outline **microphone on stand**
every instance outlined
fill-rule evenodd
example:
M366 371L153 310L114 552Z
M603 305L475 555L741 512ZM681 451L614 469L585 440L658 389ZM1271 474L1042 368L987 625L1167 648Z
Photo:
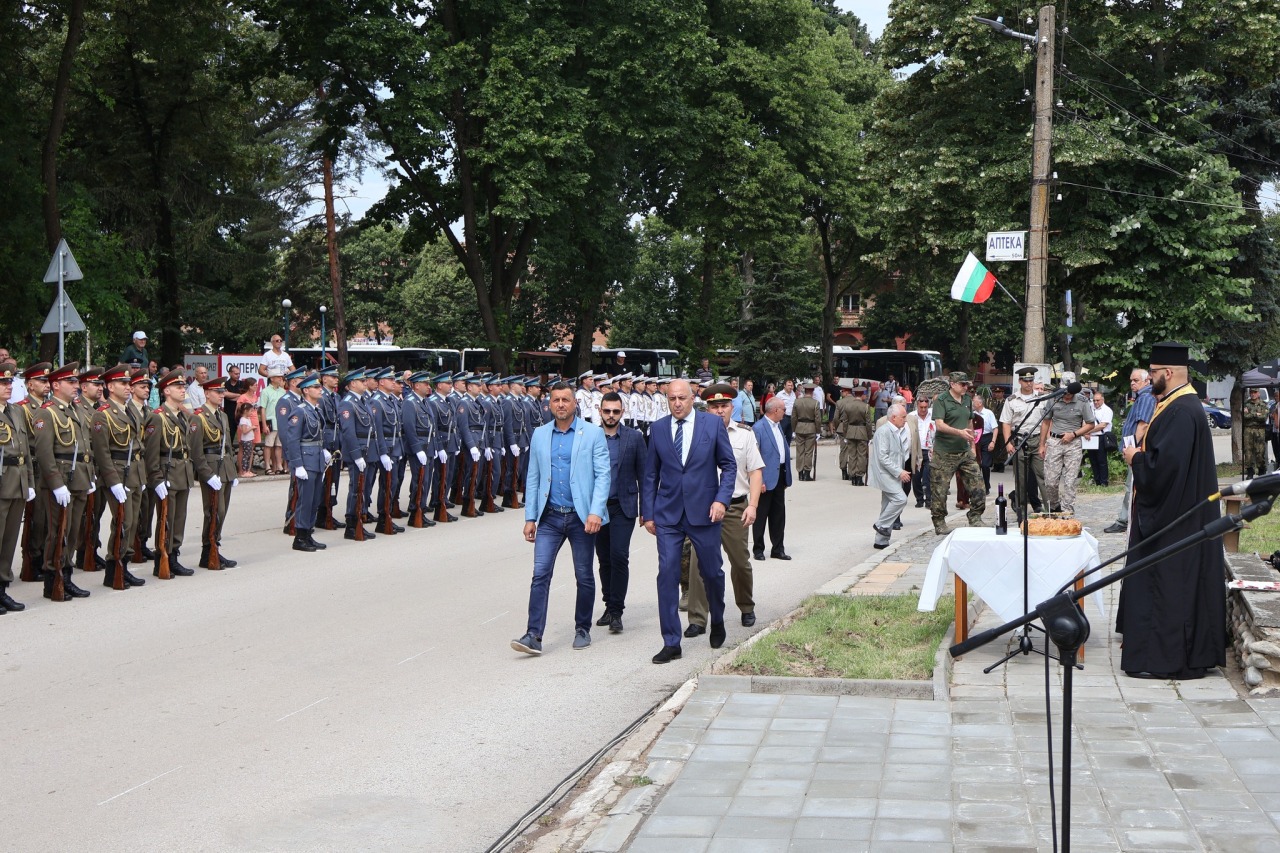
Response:
M1048 394L1039 397L1033 398L1028 402L1039 402L1052 400L1060 398L1068 394L1079 394L1083 389L1082 384L1077 381L1073 381L1068 384L1059 388Z
M1274 496L1280 495L1280 472L1277 472L1223 487L1219 492L1219 496L1239 495L1247 494L1251 496L1265 495Z

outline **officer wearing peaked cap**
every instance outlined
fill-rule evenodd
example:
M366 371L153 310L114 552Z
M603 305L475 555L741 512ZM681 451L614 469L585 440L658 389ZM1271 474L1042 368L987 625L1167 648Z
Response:
M131 549L131 563L143 563L155 560L156 554L145 544L151 537L153 520L155 515L155 500L153 491L149 487L149 476L145 458L145 431L151 412L148 403L153 383L151 377L145 368L131 369L129 384L130 397L126 409L135 428L142 439L143 447L139 465L144 483L139 500L137 523Z
M380 430L365 400L366 372L358 367L346 375L346 390L338 406L340 446L342 458L348 470L349 482L344 538L358 541L374 539L374 533L363 528L364 519L376 474L376 466L382 454L382 439Z
M137 420L130 411L132 370L122 362L104 371L101 376L107 392L107 399L93 417L91 442L103 500L111 512L111 521L104 586L116 589L143 585L145 581L134 576L127 568L132 553L145 482L141 421Z
M578 410L583 419L599 426L598 403L595 387L595 374L589 370L580 374L577 379L578 387L575 393Z
M436 454L435 413L427 401L431 393L432 377L427 371L418 371L409 377L411 392L401 403L401 415L405 456L407 460L409 477L409 494L408 513L411 526L431 527L435 525L426 509L429 499ZM417 523L416 518L421 508L421 524Z
M105 498L95 490L87 498L84 516L84 526L78 539L75 566L84 571L94 571L106 569L106 563L98 553L100 542L99 532L105 508ZM81 368L77 376L80 394L76 404L82 412L86 423L92 426L94 418L103 401L102 367L89 365Z
M19 407L10 404L15 377L19 376L15 362L6 361L0 364L0 611L22 611L26 606L10 597L8 588L14 581L12 562L20 538L22 521L28 502L35 500L35 477L26 419Z
M378 461L383 469L378 478L378 494L375 516L379 531L389 535L404 532L404 528L395 524L392 519L399 516L396 496L403 471L401 465L404 455L400 388L395 367L385 367L376 373L377 385L369 392L369 406L374 415L382 437L383 452Z
M321 417L326 466L324 470L316 521L311 528L337 529L344 524L333 517L332 507L336 502L342 465L333 458L339 454L338 417L339 386L338 365L332 363L318 371L322 391L318 408Z
M204 405L194 410L193 417L198 428L192 431L191 452L196 478L200 483L203 509L200 568L234 568L239 563L221 551L222 535L234 486L238 484L235 445L235 433L222 406L225 387L221 380L216 378L203 382L202 389L207 393ZM216 545L218 559L215 566L212 555ZM287 431L281 426L282 440Z
M313 373L304 377L298 385L302 398L280 425L281 431L289 437L285 443L287 464L297 489L297 503L295 513L295 533L292 549L307 552L323 551L327 546L314 539L314 528L309 526L317 516L319 502L321 498L322 474L326 467L323 423L319 408L323 392L319 375Z
M174 370L160 376L156 381L162 403L149 417L143 432L144 454L147 465L148 483L157 501L157 516L161 506L165 507L165 536L162 542L157 528L157 561L152 573L159 578L161 566L159 554L167 554L171 574L179 576L189 576L195 572L180 563L179 559L185 532L189 492L196 483L194 468L190 459L191 433L199 426L185 410L186 382L182 370Z
M48 398L49 384L48 377L53 366L48 362L39 362L28 367L21 373L26 387L26 398L18 407L24 421L33 460L34 485L39 494L31 499L23 545L23 580L29 582L34 581L43 569L48 503L43 494L43 473L34 451L34 424L37 414Z
M448 477L458 465L458 456L461 446L454 401L450 399L453 376L446 372L433 377L434 390L425 403L434 418L433 431L435 439L433 447L435 458L432 468L429 509L434 515L436 521L452 522L458 520L456 516L447 513L447 509L452 506L448 499Z

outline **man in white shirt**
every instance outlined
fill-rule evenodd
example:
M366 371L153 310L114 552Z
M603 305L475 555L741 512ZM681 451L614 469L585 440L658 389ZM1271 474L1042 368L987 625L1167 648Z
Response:
M788 444L792 441L792 417L794 404L797 398L794 381L789 379L784 382L784 389L775 394L774 398L781 400L784 406L783 415L779 428Z
M917 395L915 411L907 415L905 424L910 433L911 452L912 489L916 498L916 508L926 506L930 501L930 482L931 470L930 461L936 429L932 418L929 398Z
M280 375L285 375L293 371L295 367L290 355L284 351L282 338L278 335L273 335L271 339L271 348L263 354L258 370L259 376L268 377L272 369L280 370Z
M710 386L702 395L708 411L725 421L734 457L736 474L733 495L721 525L721 546L730 566L736 605L741 612L741 625L748 627L755 625L752 570L748 544L748 533L755 520L763 483L762 471L764 464L753 429L732 421L733 402L738 392L726 383ZM708 604L695 553L690 550L688 611L690 624L684 635L691 638L704 632L707 620Z
M205 394L203 389L204 383L208 381L208 368L203 365L198 365L194 370L194 375L188 385L184 407L190 412L197 412L205 406L206 400Z

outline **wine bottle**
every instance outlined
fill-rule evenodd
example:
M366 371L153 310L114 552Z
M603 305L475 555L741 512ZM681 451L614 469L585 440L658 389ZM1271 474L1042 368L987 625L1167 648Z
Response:
M1003 484L998 484L998 494L995 502L998 514L997 522L995 531L997 535L1007 535L1007 523L1006 518L1007 500L1004 495Z

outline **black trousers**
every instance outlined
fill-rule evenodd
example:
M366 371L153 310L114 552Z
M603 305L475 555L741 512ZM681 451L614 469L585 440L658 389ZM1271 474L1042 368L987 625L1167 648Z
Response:
M1104 486L1109 484L1109 469L1107 455L1107 451L1100 447L1087 450L1092 468L1093 477L1095 485Z
M753 525L753 551L764 551L764 533L767 525L772 552L784 552L784 536L786 516L785 496L786 486L786 472L784 467L779 470L779 479L774 489L763 491L760 497L756 519Z

